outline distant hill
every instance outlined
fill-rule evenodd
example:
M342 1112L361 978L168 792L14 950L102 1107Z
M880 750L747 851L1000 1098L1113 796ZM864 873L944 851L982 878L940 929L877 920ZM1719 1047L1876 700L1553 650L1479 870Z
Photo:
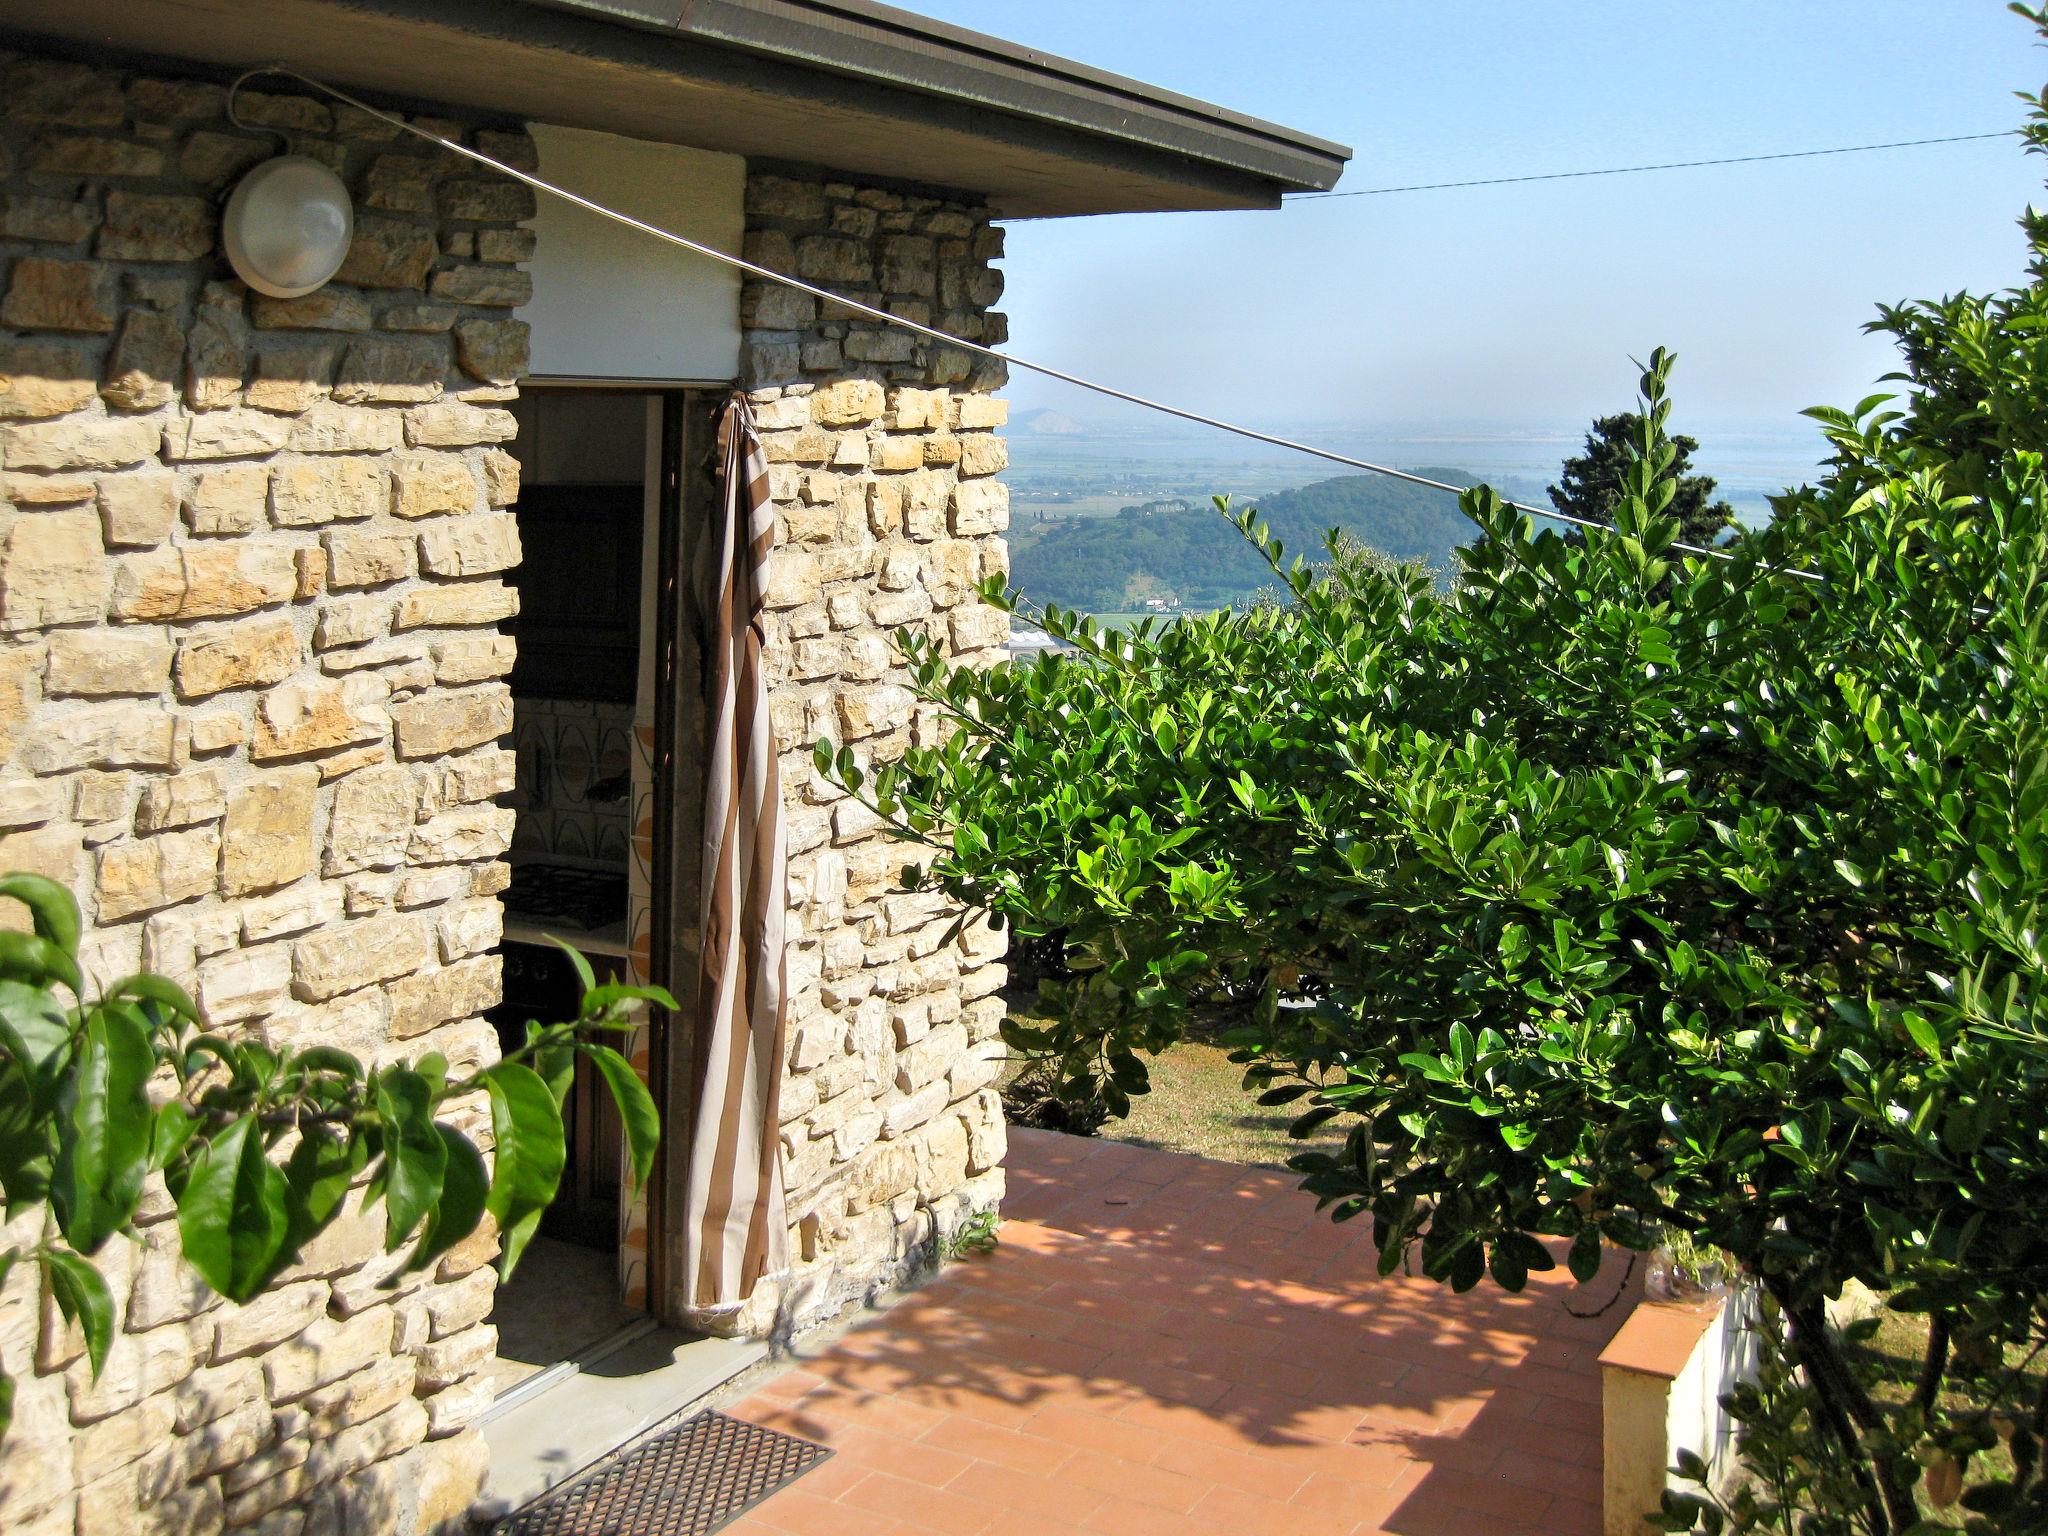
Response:
M1031 600L1097 613L1132 611L1149 598L1165 597L1188 609L1203 610L1244 605L1275 582L1263 558L1209 504L1154 503L1124 508L1113 516L1057 521L1020 532L1013 538L1013 579ZM1449 494L1374 476L1343 476L1267 496L1255 504L1289 555L1320 556L1325 532L1333 526L1402 560L1419 560L1441 569L1452 567L1455 549L1470 541L1474 531ZM1480 478L1463 470L1435 468L1417 472L1463 485Z
M1074 418L1048 408L1037 408L1016 413L1010 420L1009 427L1012 434L1030 436L1075 436L1086 435L1089 429Z

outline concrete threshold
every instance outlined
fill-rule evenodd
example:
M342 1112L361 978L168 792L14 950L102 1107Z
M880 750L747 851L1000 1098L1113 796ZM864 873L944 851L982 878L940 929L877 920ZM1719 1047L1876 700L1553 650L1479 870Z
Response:
M530 1390L515 1389L479 1423L490 1454L489 1467L472 1515L481 1521L495 1521L538 1499L660 1425L697 1406L769 1354L764 1341L699 1336L667 1327L627 1329L575 1360L571 1370Z

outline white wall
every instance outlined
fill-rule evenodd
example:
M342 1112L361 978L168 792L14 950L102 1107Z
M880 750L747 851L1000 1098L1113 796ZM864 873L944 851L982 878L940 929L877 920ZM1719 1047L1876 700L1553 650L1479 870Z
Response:
M538 242L531 264L535 297L520 313L532 324L532 373L538 377L636 379L711 382L734 378L740 351L738 271L617 224L543 192L534 224ZM650 223L737 255L742 243L745 163L740 157L534 123L542 178Z
M1678 1449L1693 1451L1709 1464L1715 1488L1725 1487L1737 1469L1735 1450L1736 1425L1720 1398L1739 1384L1756 1379L1760 1361L1760 1341L1757 1331L1758 1290L1753 1285L1741 1284L1734 1288L1670 1389L1667 1416L1667 1467L1675 1462ZM1686 1486L1672 1478L1672 1487Z

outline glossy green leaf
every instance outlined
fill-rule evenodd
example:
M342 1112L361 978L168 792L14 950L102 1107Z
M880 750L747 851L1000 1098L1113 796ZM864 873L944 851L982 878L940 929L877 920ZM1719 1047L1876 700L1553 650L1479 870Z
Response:
M643 1187L652 1173L661 1132L658 1112L648 1089L626 1058L608 1046L584 1046L584 1053L601 1074L617 1107L627 1140L633 1188Z
M232 1300L245 1301L259 1293L286 1261L290 1228L286 1177L268 1160L255 1116L245 1115L232 1122L221 1134L199 1143L177 1198L179 1231L185 1259L215 1291Z
M103 1276L93 1264L77 1253L45 1246L35 1253L49 1293L65 1319L77 1325L84 1336L89 1364L95 1379L104 1368L113 1339L115 1323L113 1300Z
M414 1271L422 1270L475 1230L486 1210L491 1177L476 1146L446 1123L436 1125L444 1146L445 1164L441 1198L436 1202L407 1267Z
M146 1032L132 1019L105 1008L88 1014L77 1050L75 1067L60 1091L57 1106L57 1148L51 1178L51 1206L66 1240L80 1253L91 1254L113 1233L130 1222L148 1169L153 1126L146 1086L156 1063Z
M500 1274L510 1277L546 1206L554 1199L565 1162L564 1131L560 1108L553 1092L533 1070L519 1063L502 1063L483 1074L493 1116L494 1164L486 1208L497 1223L501 1245Z
M407 1068L389 1068L377 1078L374 1100L382 1124L383 1194L387 1213L385 1250L392 1253L404 1244L441 1197L447 1162L446 1146L434 1119L435 1100L431 1083L418 1072Z

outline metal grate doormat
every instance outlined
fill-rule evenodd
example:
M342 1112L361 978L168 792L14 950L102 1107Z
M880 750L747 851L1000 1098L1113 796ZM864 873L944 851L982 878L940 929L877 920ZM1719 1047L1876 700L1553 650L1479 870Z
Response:
M826 1447L708 1410L647 1441L619 1459L500 1521L494 1536L708 1536L832 1455Z

